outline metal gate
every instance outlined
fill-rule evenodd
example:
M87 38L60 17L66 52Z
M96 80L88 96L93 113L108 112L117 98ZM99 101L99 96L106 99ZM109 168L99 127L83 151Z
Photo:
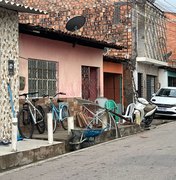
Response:
M98 86L99 79L98 78L98 68L94 67L84 66L82 66L82 98L85 99L93 101L96 99L99 93Z
M147 100L149 101L151 98L153 93L155 93L155 76L149 75L147 75Z

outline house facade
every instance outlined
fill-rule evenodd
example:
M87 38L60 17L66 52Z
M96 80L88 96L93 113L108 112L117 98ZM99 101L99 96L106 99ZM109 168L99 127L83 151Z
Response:
M103 88L101 96L106 97L109 99L113 99L117 103L123 103L130 98L124 96L126 89L124 89L124 70L122 62L125 61L126 54L129 50L127 40L126 42L127 37L131 38L128 34L127 28L124 28L127 22L124 24L119 23L115 20L118 15L117 13L119 8L118 4L114 6L115 1L112 0L110 4L102 3L97 3L94 1L85 2L83 1L77 6L74 2L68 1L67 3L59 2L48 1L48 2L40 0L38 3L34 3L34 1L22 1L27 5L35 5L35 7L40 7L47 10L47 8L50 12L47 17L39 16L27 16L23 14L20 14L20 23L31 23L45 27L52 28L55 30L60 30L67 33L66 26L68 20L76 16L81 15L86 17L86 22L82 28L74 32L69 32L70 34L79 35L85 37L93 38L99 41L105 41L108 43L112 43L115 45L125 46L124 50L112 50L112 48L105 48L103 55L104 56L103 63L103 75L102 73L103 81ZM123 6L122 11L123 17L128 13ZM88 85L85 78L84 89L86 90L88 86L94 83L89 84ZM83 98L89 99L87 94ZM84 72L89 71L89 69L85 69ZM95 70L91 70L93 75ZM66 9L63 13L62 9ZM86 2L87 6L84 6ZM100 16L96 15L100 13ZM97 88L97 93L99 90ZM20 2L19 0L16 2ZM125 36L125 38L121 37Z
M85 25L79 30L75 32L71 32L71 34L78 34L84 37L92 37L98 40L104 40L115 44L119 44L126 47L123 51L108 49L104 52L103 66L105 71L103 75L105 85L103 91L103 95L113 99L118 103L122 101L124 106L126 106L133 101L134 92L132 83L132 76L134 77L135 86L138 91L139 95L149 100L150 100L151 96L159 87L164 86L163 77L167 78L164 70L168 65L166 42L166 23L164 13L150 1L140 1L142 0L132 1L126 0L122 1L118 0L104 1L97 3L93 0L79 2L79 6L75 1L68 0L67 2L49 1L45 2L41 0L37 3L27 0L23 2L29 5L33 4L37 7L42 6L42 8L51 11L47 17L39 16L28 16L20 15L20 21L24 23L30 23L39 24L44 27L51 27L56 30L61 30L66 33L66 24L69 19L78 15L82 15L87 18ZM109 68L113 62L115 66L118 66L114 72L114 68ZM132 75L131 71L131 70L135 72ZM119 71L123 66L123 70ZM116 92L120 92L118 96Z
M133 39L136 44L134 47L136 50L136 71L134 71L134 75L136 84L136 88L140 97L144 97L148 100L150 100L153 93L161 87L165 85L164 79L166 78L166 75L162 68L168 66L168 59L166 56L167 52L166 37L166 20L164 16L164 12L157 8L154 4L147 0L146 3L139 3L134 7L133 12L133 16L134 22L132 26L134 27L134 39Z
M60 31L56 31L46 28L20 24L20 41L19 45L20 53L20 66L19 64L20 74L21 78L25 80L25 85L21 92L32 92L39 91L39 95L40 97L44 94L54 95L57 92L62 92L66 93L66 99L72 99L76 97L80 97L94 101L98 97L103 96L103 74L104 70L103 61L103 57L104 47L108 47L118 49L123 48L120 46L114 46L113 44L109 44L103 41L97 41L93 39L88 38L84 38L80 36L71 35ZM121 71L119 68L119 72Z
M169 13L163 12L151 3L149 3L144 6L139 6L136 8L138 20L137 42L138 46L137 66L137 74L138 90L141 96L146 96L147 99L150 100L152 94L161 87L172 86L176 86L176 65L175 42L176 44L175 37L176 27L174 22L176 17L175 13Z
M82 91L84 91L81 86L87 78L92 82L95 81L92 85L92 91L99 88L97 96L102 96L103 92L103 54L102 56L103 50L94 48L77 45L73 47L72 43L62 42L41 37L34 36L22 33L20 33L19 50L20 48L20 76L25 77L25 88L22 92L32 92L39 91L39 95L40 97L44 94L54 95L57 92L63 92L67 94L66 98L82 97ZM95 99L94 93L87 98ZM87 72L85 71L92 71L92 76ZM92 93L89 90L88 93ZM90 77L83 77L84 76L88 76Z

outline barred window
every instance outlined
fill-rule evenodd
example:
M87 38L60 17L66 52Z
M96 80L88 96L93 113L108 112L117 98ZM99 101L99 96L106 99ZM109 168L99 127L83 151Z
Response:
M147 75L147 100L150 100L152 96L153 93L155 93L155 89L157 89L155 87L156 77L151 75Z
M56 92L56 62L50 61L39 60L33 59L29 59L28 64L28 88L29 92L38 92L38 96L40 97L44 94L54 95Z
M176 88L176 77L168 77L168 86L174 87L175 86Z

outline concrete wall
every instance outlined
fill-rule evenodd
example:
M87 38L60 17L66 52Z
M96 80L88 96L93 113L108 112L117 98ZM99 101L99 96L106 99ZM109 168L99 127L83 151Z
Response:
M159 73L158 78L159 84L160 86L158 87L164 87L168 86L168 74L167 70L161 69L159 69Z
M82 81L81 70L81 66L91 66L100 68L100 96L103 96L103 51L100 49L93 48L82 46L77 45L73 48L72 44L38 37L24 34L20 34L20 75L26 77L26 84L24 92L28 92L28 58L32 58L41 60L45 60L58 62L58 80L57 82L58 86L58 90L66 93L68 97L82 97L81 90Z
M155 76L156 78L155 86L157 87L158 85L158 67L151 65L153 64L149 65L150 64L137 63L137 71L138 73L142 73L143 75L143 97L146 98L147 98L147 83L146 85L147 81L146 76L149 75Z
M1 8L0 9L0 108L0 139L5 138L11 139L11 128L12 114L11 105L10 105L8 92L7 83L10 82L14 102L15 110L18 111L19 104L18 101L19 77L18 79L19 68L18 55L19 57L18 46L18 16L17 12L8 10ZM10 77L8 74L8 60L14 60L14 66L15 70L14 72L14 76Z
M137 54L139 57L143 57L146 56L145 43L145 18L144 16L140 16L140 14L138 14L139 18L138 16L138 20L137 35ZM139 12L145 12L145 6L139 6L138 9L139 7ZM137 18L136 16L135 18Z

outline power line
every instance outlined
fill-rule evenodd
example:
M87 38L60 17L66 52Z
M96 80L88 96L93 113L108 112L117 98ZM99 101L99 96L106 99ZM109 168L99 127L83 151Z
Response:
M159 5L158 3L155 3L157 5L158 8L162 9L164 12L172 12L172 13L175 13L173 10L170 9L168 9L168 6L166 6L166 5L161 3ZM161 4L162 4L162 5Z
M164 0L165 2L175 8L176 8L176 5L174 5L165 0Z
M149 21L151 22L147 22L151 24L154 23L161 27L163 27L161 24L155 21L150 19L151 18L147 16L141 12L138 11L138 15L139 13L140 15L145 17L151 20ZM111 2L113 1L110 2L109 0L105 0L103 4L102 2L103 7L105 3L107 3L111 5L116 1ZM166 21L170 22L168 23L176 24L176 22L171 22L170 19L166 18ZM171 32L175 32L176 31L172 30L166 29ZM148 14L152 16L154 14L149 13ZM131 3L132 2L129 2L129 7ZM133 8L136 12L137 10ZM125 2L123 1L118 1L121 2ZM86 3L88 2L87 0Z
M165 10L169 12L174 12L172 11L175 9L176 6L175 6L167 1L165 0L164 1L164 3L160 1L155 2L155 5L159 7L163 10ZM173 7L175 8L173 9L173 8L171 10L171 5ZM170 9L168 9L169 7ZM166 9L166 7L167 7L167 8Z
M142 18L142 16L149 19L150 21L146 23L153 25L155 22L155 25L157 25L163 28L163 27L159 22L158 24L155 20L151 19L150 20L150 16L147 16L145 15L141 12L135 9L132 9L136 11L138 15L135 15L135 17L141 20L144 20L144 18ZM165 34L165 32L167 37L168 30L170 32L172 32L176 33L176 31L171 30L167 29L167 30L162 31L164 32L161 31L160 35ZM175 37L173 37L173 40L175 40ZM172 38L169 37L170 41ZM175 27L176 29L176 26L174 22ZM165 43L168 44L168 41ZM149 13L152 15L154 14Z
M146 16L146 14L143 13L134 8L132 9L135 10L136 12L142 16L147 18L150 19L150 22L149 23L151 24L154 23L157 24L158 26L163 27L161 24L157 23L156 21L150 19L150 16L152 17L153 15L152 13L147 12L148 13L147 15L150 15L150 16ZM176 22L172 21L169 18L165 17L165 19L168 23L174 24L176 28ZM175 32L176 31L170 30L170 31ZM136 18L140 18L136 16ZM164 20L164 19L163 19ZM167 30L168 30L168 29Z
M171 32L176 34L176 31L167 28L167 24L166 24L166 27L167 29L165 30L166 31L166 36L167 36L167 33ZM156 21L153 20L150 20L150 22L147 23L153 25L154 22L157 25L161 27L163 27L161 24L158 23L156 23ZM139 15L141 15L141 16L135 16L137 18L141 20L143 20L143 18L141 16L145 16L145 17L148 17L143 14L140 13L140 14L138 13ZM172 39L175 40L175 36L169 37L169 39ZM176 24L174 22L175 28L176 28ZM167 38L168 38L168 37Z

